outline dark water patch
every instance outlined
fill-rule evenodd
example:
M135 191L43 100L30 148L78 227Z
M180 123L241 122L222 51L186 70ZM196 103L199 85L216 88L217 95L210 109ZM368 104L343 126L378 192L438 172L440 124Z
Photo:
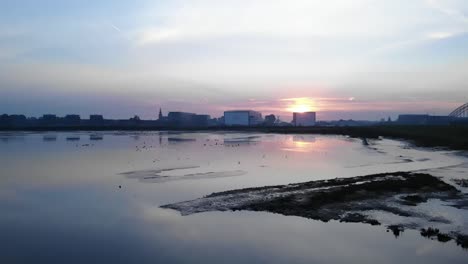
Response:
M421 162L430 161L430 159L428 158L419 158L421 159L416 159L416 161Z
M57 135L44 135L43 137L43 141L48 142L57 141Z
M129 178L137 179L141 178L145 178L154 176L158 176L160 173L169 171L180 170L190 169L199 168L199 166L178 166L180 167L175 167L165 168L150 170L142 170L132 171L121 173L121 175L123 175Z
M458 185L462 187L468 187L468 179L453 179L452 181Z
M404 232L404 227L400 225L389 225L387 230L387 232L390 231L393 233L396 238L398 238L401 234L402 233Z
M466 249L468 249L468 235L462 234L458 234L456 238L456 241L457 245L458 245Z
M103 140L103 135L97 134L91 134L89 137L90 140L95 141Z
M440 242L445 243L450 241L455 238L448 234L440 232L440 230L436 228L428 227L430 228L422 228L420 232L421 236L425 237L429 239L436 239ZM455 237L456 241L458 237L463 236L459 234L458 233ZM460 241L463 240L462 238Z
M24 141L25 138L23 134L19 133L1 133L0 136L0 141L8 143L8 142L17 141Z
M406 204L404 205L416 206L421 203L426 202L427 202L428 198L428 197L423 196L419 195L415 194L417 195L408 195L401 197L401 203Z
M227 146L237 146L244 145L255 144L259 142L260 136L244 136L246 137L241 137L225 138L223 141L224 145Z
M169 137L168 140L170 142L194 142L197 140L194 138L183 138L173 137Z

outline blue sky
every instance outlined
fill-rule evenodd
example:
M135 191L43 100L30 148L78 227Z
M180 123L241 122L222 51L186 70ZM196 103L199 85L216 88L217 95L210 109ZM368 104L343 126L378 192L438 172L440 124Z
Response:
M372 119L406 113L445 114L468 99L468 2L461 0L414 0L410 1L344 0L317 1L309 0L253 0L225 1L221 0L129 1L66 1L0 0L0 113L20 113L37 116L47 113L87 115L100 112L108 117L125 118L137 114L145 118L155 118L159 107L168 110L204 112L219 116L225 109L250 108L281 115L288 119L290 104L298 101L289 98L302 98L325 119L349 118Z

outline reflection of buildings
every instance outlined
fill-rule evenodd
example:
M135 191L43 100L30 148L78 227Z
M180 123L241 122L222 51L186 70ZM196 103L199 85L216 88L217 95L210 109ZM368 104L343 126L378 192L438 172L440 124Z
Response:
M253 126L261 124L263 122L261 113L259 112L254 111L250 110L239 110L235 111L225 111L224 114L224 124L227 126Z
M295 112L294 114L293 112L293 121L292 121L294 126L314 126L316 123L316 112L309 112L299 113Z
M230 147L229 146L243 145L247 145L254 144L258 143L259 136L248 136L246 137L242 137L228 138L224 138L224 146Z
M90 140L95 141L99 140L103 140L103 135L101 134L91 134L89 137Z
M44 135L43 137L43 141L55 141L57 140L57 136L55 135Z
M76 135L77 136L70 136L66 137L66 140L69 141L79 141L80 140L80 136Z

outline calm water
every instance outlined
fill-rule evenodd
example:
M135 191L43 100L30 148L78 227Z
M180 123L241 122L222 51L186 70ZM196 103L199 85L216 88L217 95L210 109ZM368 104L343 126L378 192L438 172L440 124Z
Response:
M324 223L303 218L256 212L214 212L183 216L175 211L159 208L160 205L197 198L214 192L246 187L271 185L403 170L428 170L447 177L467 176L467 158L454 152L409 148L402 142L387 140L376 141L370 146L364 146L360 140L341 137L296 135L221 133L111 133L0 133L0 263L285 263L466 263L468 252L451 242L443 244L423 238L415 231L406 230L399 238L395 238L382 227L375 227L362 224ZM151 172L158 177L145 177Z

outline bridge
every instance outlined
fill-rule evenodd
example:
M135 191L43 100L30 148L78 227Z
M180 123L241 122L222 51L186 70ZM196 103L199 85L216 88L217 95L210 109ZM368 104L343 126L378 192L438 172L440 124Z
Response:
M454 110L453 112L448 115L452 117L467 118L468 116L468 103L467 103L463 105Z

